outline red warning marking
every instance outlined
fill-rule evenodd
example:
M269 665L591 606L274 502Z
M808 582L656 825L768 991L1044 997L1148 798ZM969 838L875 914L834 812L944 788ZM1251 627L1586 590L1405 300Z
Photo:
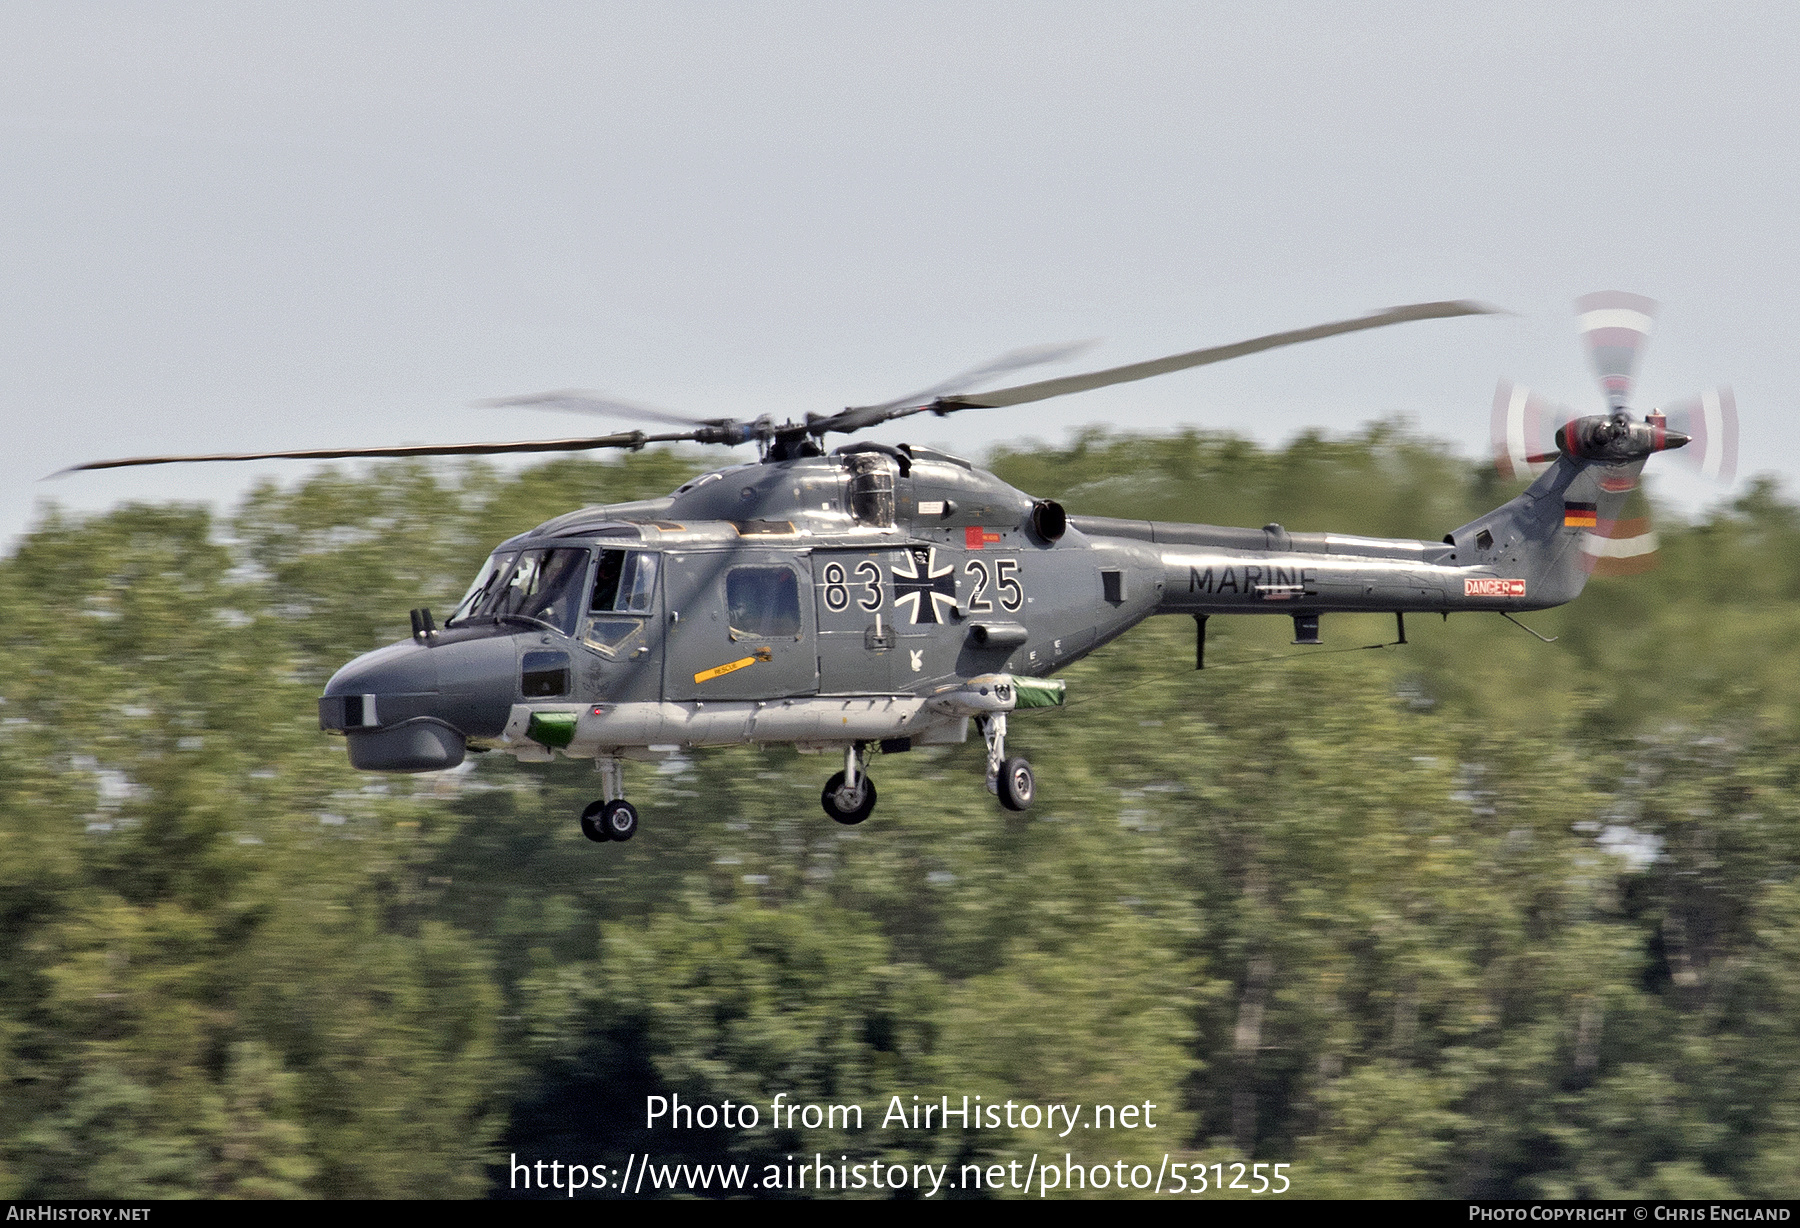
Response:
M1523 597L1526 593L1526 581L1522 579L1478 578L1465 579L1465 596L1474 597Z
M978 550L983 549L986 544L994 544L1000 542L1002 536L999 532L988 530L980 526L968 526L965 530L965 544L967 549Z

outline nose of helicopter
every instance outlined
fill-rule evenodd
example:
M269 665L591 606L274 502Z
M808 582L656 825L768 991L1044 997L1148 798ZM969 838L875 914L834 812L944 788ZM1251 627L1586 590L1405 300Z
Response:
M517 650L514 636L481 628L442 631L427 642L405 640L365 654L349 662L332 677L319 701L320 728L346 734L352 764L360 769L407 772L434 771L456 766L464 758L468 738L494 738L504 730L519 683Z
M330 679L319 702L320 728L345 733L352 765L363 770L410 772L441 770L459 765L466 754L466 731L453 722L454 714L445 703L440 684L444 654L456 655L461 645L428 646L415 641L404 641L364 654L348 663Z
M434 650L409 639L358 656L337 671L326 685L325 698L355 694L412 695L435 693L439 690L437 660Z
M464 733L437 714L440 700L438 662L431 649L411 640L363 654L343 667L331 678L319 703L320 727L345 733L352 766L364 770L411 772L440 770L460 765L467 749Z

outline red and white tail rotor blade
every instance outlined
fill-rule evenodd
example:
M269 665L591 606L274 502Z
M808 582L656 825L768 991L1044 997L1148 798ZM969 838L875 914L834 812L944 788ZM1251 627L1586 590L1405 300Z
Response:
M1657 536L1646 517L1633 517L1602 523L1597 529L1584 534L1582 541L1583 558L1591 574L1603 576L1631 575L1650 570L1659 565Z
M1677 459L1697 469L1702 475L1719 482L1729 484L1735 479L1738 447L1738 419L1734 395L1729 387L1721 387L1674 404L1661 411L1669 428L1689 435L1690 443L1674 454Z
M1602 488L1614 492L1629 491L1617 518L1600 520L1581 536L1582 561L1591 574L1602 576L1632 575L1658 567L1658 539L1650 518L1650 506L1635 476L1618 475L1601 479Z
M1491 418L1492 448L1496 467L1502 477L1513 481L1534 477L1549 468L1558 455L1554 433L1573 417L1566 409L1549 402L1526 387L1501 380L1496 391Z
M1652 327L1657 304L1647 297L1616 291L1605 291L1582 296L1576 303L1581 334L1595 370L1601 381L1610 409L1615 411L1627 406L1632 389L1635 367Z

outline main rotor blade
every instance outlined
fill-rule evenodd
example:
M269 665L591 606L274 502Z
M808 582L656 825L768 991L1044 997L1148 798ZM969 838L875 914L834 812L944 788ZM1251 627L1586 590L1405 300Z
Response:
M57 477L77 471L176 463L225 462L273 459L323 459L484 455L624 448L635 450L653 442L693 441L700 432L652 435L634 431L600 437L507 443L482 443L439 445L409 445L347 449L315 449L273 452L155 456L97 461L68 467L48 476Z
M880 413L904 406L921 406L939 397L958 392L1001 374L1071 358L1093 347L1097 342L1092 340L1061 343L1052 343L1015 349L951 376L928 387L878 405L852 408L844 413Z
M478 401L474 405L485 408L520 407L551 409L587 413L617 418L693 426L717 425L730 419L709 420L614 398L599 393L576 389L566 389L526 395Z
M1358 318L1281 333L1079 375L1057 378L988 392L943 396L925 405L852 409L809 421L809 430L815 434L852 431L881 422L928 411L941 415L964 409L1005 407L1138 380L1297 343L1409 321L1497 313L1500 309L1467 300L1416 304L1388 309Z

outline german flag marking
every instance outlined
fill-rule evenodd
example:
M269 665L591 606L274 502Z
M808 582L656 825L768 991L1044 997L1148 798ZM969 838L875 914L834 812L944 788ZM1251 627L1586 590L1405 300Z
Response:
M1593 503L1565 502L1565 511L1564 526L1569 527L1593 529L1597 527L1597 505Z

